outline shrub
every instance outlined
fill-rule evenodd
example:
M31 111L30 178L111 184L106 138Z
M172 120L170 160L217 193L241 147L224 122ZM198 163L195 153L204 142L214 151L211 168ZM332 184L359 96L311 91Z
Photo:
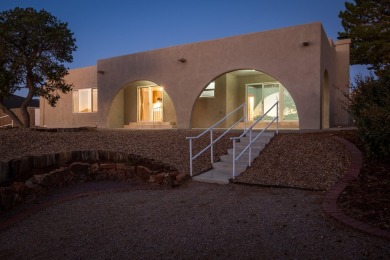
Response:
M352 86L352 91L347 95L347 109L352 115L360 137L368 154L377 157L384 159L389 159L390 155L390 77L386 76L376 78L372 75L364 77L360 76L356 77L354 86Z

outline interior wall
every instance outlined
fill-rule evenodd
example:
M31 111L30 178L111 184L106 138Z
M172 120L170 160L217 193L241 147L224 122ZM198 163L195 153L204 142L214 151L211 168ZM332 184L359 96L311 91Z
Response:
M237 97L240 91L241 91L239 87L238 81L238 77L232 74L226 74L226 110L225 114L229 113L235 109L240 105L243 103L239 103L239 101ZM243 110L236 112L229 117L226 121L226 126L224 127L229 127L233 125L243 114Z
M113 101L109 112L108 123L108 127L111 128L122 128L124 124L124 91L122 88L115 97Z
M163 121L166 122L172 122L176 123L176 113L171 99L165 90L164 92L163 90Z
M215 79L215 96L212 98L201 98L199 97L194 106L191 121L193 128L208 128L226 115L226 74ZM218 127L225 127L225 125L221 125L223 126Z

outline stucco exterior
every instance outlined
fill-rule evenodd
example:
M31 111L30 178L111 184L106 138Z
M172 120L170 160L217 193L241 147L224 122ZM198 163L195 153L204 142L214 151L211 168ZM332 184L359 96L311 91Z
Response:
M218 77L229 72L239 70L256 70L280 82L287 89L294 101L299 115L299 129L317 129L348 124L348 115L342 108L343 90L347 90L349 78L349 40L333 41L327 38L320 22L291 27L172 47L99 60L96 66L71 70L65 80L74 84L74 89L91 88L98 88L98 111L93 113L72 113L72 93L63 95L55 108L50 107L41 99L41 125L52 127L96 126L103 128L121 127L125 124L138 121L136 112L130 112L137 108L136 85L146 81L164 88L164 121L175 121L179 129L190 129L194 123L206 128L217 115L202 122L202 117L195 114L213 113L226 114L246 100L235 88L240 81L229 74L223 79ZM225 96L231 96L236 98L214 103L208 107L206 99L200 101L199 96L209 83L217 78L216 83L220 80L225 80Z

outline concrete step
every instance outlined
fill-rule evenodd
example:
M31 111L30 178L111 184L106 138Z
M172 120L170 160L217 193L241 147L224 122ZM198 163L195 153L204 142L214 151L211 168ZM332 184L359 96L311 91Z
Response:
M222 172L232 175L232 163L219 161L212 164L213 168ZM242 161L240 162L236 162L236 173L237 175L245 171L247 168L249 164L249 162L246 162Z
M192 178L194 181L210 183L223 184L229 184L229 179L233 178L231 173L229 174L225 172L220 171L215 169L212 169L208 171L196 176Z
M129 129L169 129L176 128L176 123L174 122L135 122L131 122L127 125L124 125L124 128Z
M244 153L236 162L236 163L241 164L249 164L249 153ZM233 162L233 158L232 154L228 154L220 157L220 161L222 162L231 163ZM252 153L251 163L257 156L258 158L258 154L256 154Z
M233 158L232 154L234 149L228 149L228 154L220 157L220 161L216 162L212 164L213 168L197 176L193 177L194 182L195 181L223 184L228 184L230 179L233 177ZM253 161L270 141L275 134L272 132L266 132L252 145L251 160ZM235 173L236 177L246 170L249 165L249 151L247 150L236 162L236 169ZM236 142L236 156L239 155L248 144L249 142L249 136L247 137L241 138L240 142ZM256 137L258 133L254 133L251 137Z

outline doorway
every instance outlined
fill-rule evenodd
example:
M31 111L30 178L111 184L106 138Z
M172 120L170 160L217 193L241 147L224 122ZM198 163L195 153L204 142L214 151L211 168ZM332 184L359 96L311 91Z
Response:
M268 83L264 84L263 83L259 84L246 84L247 107L248 111L247 112L247 116L249 121L253 121L257 119L270 109L279 99L280 92L279 88L279 84L272 83ZM276 106L266 116L265 120L270 120L271 118L276 116Z
M137 106L138 114L137 118L138 122L163 122L163 88L159 86L143 86L141 87L137 87L137 97L138 95L137 101L138 105Z

